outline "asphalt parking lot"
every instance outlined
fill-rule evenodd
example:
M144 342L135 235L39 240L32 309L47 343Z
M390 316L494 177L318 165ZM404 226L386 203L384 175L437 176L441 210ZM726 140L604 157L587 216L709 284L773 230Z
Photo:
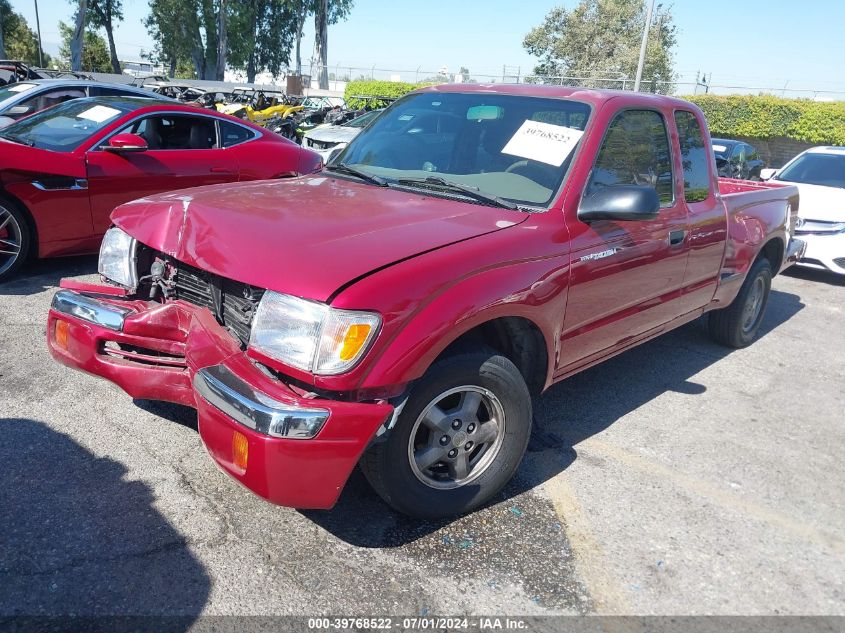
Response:
M822 273L798 271L776 279L762 338L749 349L731 352L710 343L699 324L692 324L560 384L536 402L536 434L516 480L488 508L451 522L423 523L391 513L356 472L334 511L305 513L264 503L219 471L202 448L192 410L151 402L136 402L106 381L69 370L51 361L44 342L46 314L54 288L62 276L94 277L95 258L37 263L27 275L0 288L0 614L445 614L845 614L845 470L841 456L845 450L845 281Z

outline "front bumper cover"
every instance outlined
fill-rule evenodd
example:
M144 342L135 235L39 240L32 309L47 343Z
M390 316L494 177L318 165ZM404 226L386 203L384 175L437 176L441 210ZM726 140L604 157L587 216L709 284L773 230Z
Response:
M386 402L363 403L335 401L305 396L266 374L247 358L233 338L219 325L209 311L180 301L162 304L107 296L102 288L94 285L74 291L60 289L54 298L48 321L48 346L55 359L71 367L111 380L134 398L169 401L197 408L200 435L211 457L226 472L259 495L275 503L292 507L324 509L332 507L365 448L394 409ZM247 438L249 458L245 469L234 463L233 439L236 430ZM67 324L61 343L57 340L56 326L61 321Z

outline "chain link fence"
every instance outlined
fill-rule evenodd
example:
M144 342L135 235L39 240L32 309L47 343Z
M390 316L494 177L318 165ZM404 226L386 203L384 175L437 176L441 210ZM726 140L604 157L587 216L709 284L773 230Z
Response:
M409 83L430 82L453 83L529 83L549 85L578 86L604 89L633 90L635 79L621 74L615 76L548 76L536 75L514 66L503 66L501 74L470 72L462 68L452 72L446 68L432 69L421 66L414 69L392 69L374 65L369 67L328 64L329 91L342 94L348 81L363 80L400 81ZM658 81L642 80L641 91L665 94L683 95L700 94L772 94L784 97L805 98L823 101L845 101L845 81L841 87L827 88L790 86L791 81L777 80L750 84L727 82L688 80L682 78L675 81ZM312 77L311 90L318 90L317 81L319 66L305 64L302 74Z

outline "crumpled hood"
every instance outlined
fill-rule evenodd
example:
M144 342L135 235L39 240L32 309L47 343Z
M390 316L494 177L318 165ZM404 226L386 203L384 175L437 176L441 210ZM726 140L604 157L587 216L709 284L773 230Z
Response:
M510 227L527 219L523 213L377 187L321 175L293 179L204 187L143 198L117 208L111 216L114 223L142 243L193 266L240 282L325 302L340 287L379 268L446 245Z
M804 219L837 222L845 221L845 189L837 187L832 187L782 181L777 181L796 186L799 191L799 209L798 216Z

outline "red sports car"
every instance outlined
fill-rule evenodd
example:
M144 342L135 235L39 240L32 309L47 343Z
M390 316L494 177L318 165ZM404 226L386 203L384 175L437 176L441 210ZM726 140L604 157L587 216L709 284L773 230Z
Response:
M0 281L15 272L29 256L50 257L97 251L102 236L109 227L111 210L125 202L159 192L227 182L279 178L318 171L323 166L320 156L260 127L213 111L145 98L120 96L76 99L18 121L0 131Z

